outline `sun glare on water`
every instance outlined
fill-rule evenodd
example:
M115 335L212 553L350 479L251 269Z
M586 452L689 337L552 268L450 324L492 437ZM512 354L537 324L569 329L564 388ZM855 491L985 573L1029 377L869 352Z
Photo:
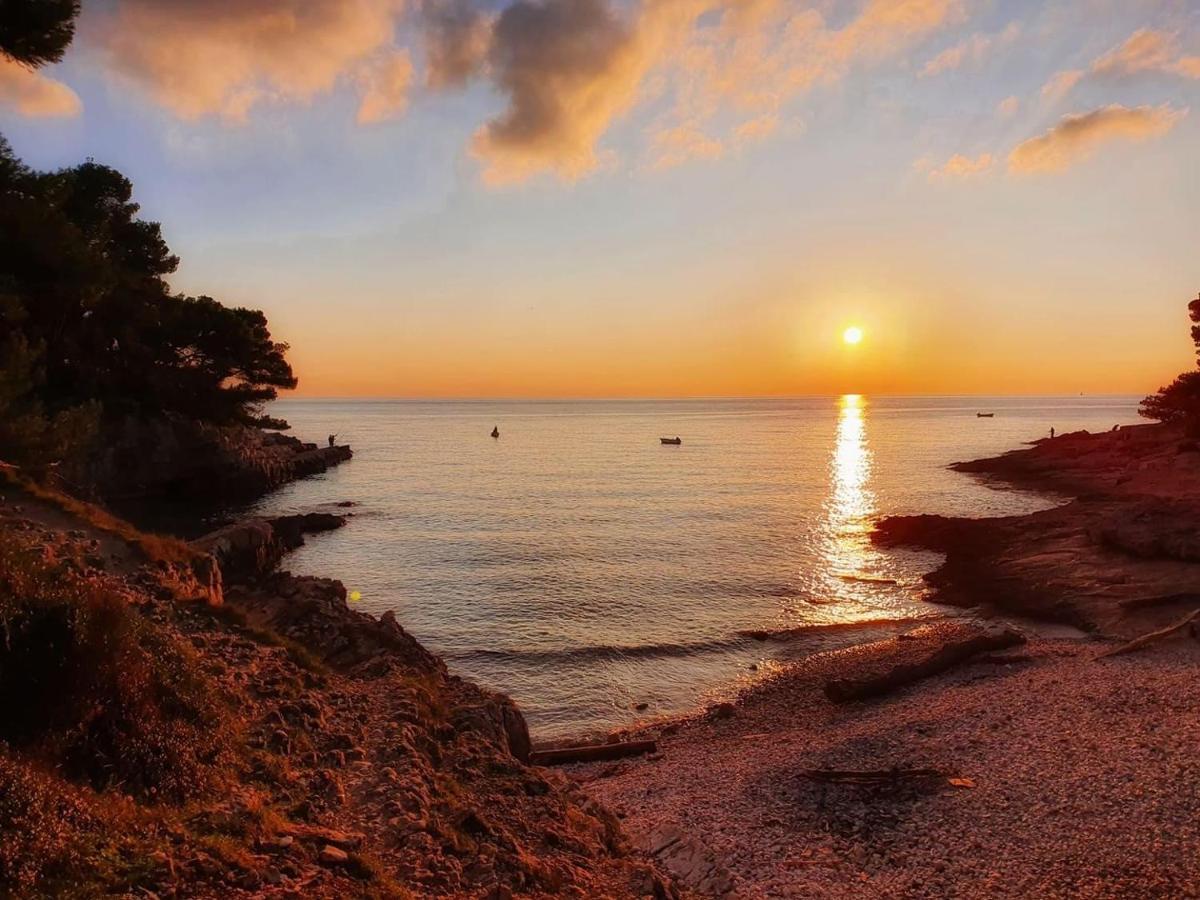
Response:
M862 329L857 326L850 326L844 331L842 337L844 343L848 345L857 345L863 340L864 334Z

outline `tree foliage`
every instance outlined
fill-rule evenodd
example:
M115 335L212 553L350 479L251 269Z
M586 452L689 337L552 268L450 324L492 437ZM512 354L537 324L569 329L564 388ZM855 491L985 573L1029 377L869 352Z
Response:
M80 10L79 0L0 0L0 53L26 66L36 67L61 60L74 35L76 18Z
M1144 399L1139 408L1139 414L1145 418L1165 422L1184 422L1190 433L1200 434L1200 369L1182 373L1170 384ZM1200 295L1188 305L1189 317L1192 323L1191 334L1200 366Z
M209 297L189 297L172 293L165 278L179 265L156 223L141 220L130 182L116 170L91 161L55 172L36 172L23 165L0 136L0 344L0 427L38 437L22 441L31 453L50 453L69 425L78 425L87 414L154 416L169 412L212 423L261 423L263 403L276 397L277 388L293 388L297 382L285 357L287 345L273 340L262 311L226 307Z

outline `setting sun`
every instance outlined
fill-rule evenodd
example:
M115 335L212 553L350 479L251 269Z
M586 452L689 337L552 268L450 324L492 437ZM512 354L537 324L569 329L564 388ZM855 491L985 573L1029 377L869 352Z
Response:
M855 326L851 326L844 331L842 337L844 342L848 345L857 345L862 341L864 334L862 328Z

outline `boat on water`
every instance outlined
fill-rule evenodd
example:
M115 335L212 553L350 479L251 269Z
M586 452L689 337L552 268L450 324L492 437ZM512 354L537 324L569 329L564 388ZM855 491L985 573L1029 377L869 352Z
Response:
M661 444L666 445L682 445L682 440L679 436L672 438L664 437L660 437Z
M995 413L989 413L977 412L977 418L994 418Z

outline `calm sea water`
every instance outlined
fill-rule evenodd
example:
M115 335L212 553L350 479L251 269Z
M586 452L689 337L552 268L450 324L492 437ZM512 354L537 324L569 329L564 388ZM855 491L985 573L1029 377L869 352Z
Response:
M872 636L871 622L945 612L921 600L920 576L939 562L932 554L878 551L867 539L872 520L883 514L927 512L967 515L1013 514L1051 505L1046 497L995 490L944 468L952 461L991 455L1048 434L1049 428L1103 430L1137 420L1133 397L1009 398L880 398L850 396L785 400L594 401L492 401L290 400L275 405L300 437L321 441L332 431L355 448L355 460L318 478L295 483L264 500L257 510L274 513L321 509L346 500L357 503L349 528L312 539L288 561L291 571L336 577L362 596L358 607L376 614L392 608L402 624L459 673L512 695L525 710L537 739L597 732L691 709L731 692L787 658ZM789 641L760 642L742 632L805 629ZM658 438L677 434L683 445L663 446Z

